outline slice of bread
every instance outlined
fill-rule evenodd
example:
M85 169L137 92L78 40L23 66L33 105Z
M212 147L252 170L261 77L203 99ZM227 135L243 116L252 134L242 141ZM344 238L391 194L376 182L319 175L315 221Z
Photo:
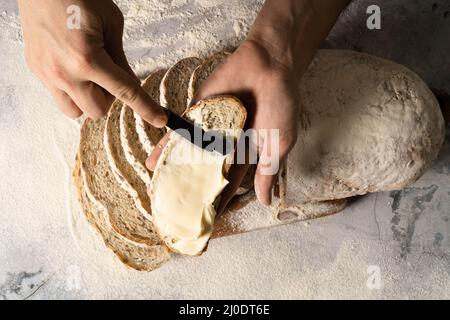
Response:
M165 133L165 129L159 129L152 126L148 123L143 120L141 116L134 112L136 129L140 142L148 156L152 152L154 148ZM142 85L143 89L147 92L154 101L159 102L160 96L160 90L159 90L161 82L167 70L163 69L152 72L145 80Z
M171 67L166 73L161 81L160 90L160 104L164 107L168 108L175 113L181 116L185 111L187 107L189 78L190 79L191 75L195 69L201 62L200 58L190 57L181 60Z
M127 179L128 180L132 180L141 179L145 186L147 188L150 184L152 174L145 164L148 155L142 144L140 143L136 128L136 124L133 110L127 106L124 106L121 111L120 118L120 140L126 161L129 163L135 172L129 172L134 176ZM155 128L154 132L156 133L153 139L157 140L161 139L164 134L164 132ZM144 191L141 187L139 191ZM138 185L142 187L142 183Z
M134 201L136 206L145 218L151 220L151 210L150 201L146 193L147 188L146 184L135 171L132 165L126 161L125 151L121 142L121 132L120 119L122 111L124 107L122 103L117 102L113 104L108 114L105 126L103 142L109 164L113 174L120 186L131 196Z
M83 177L81 171L81 161L77 159L73 174L74 182L77 188L78 198L78 202L85 217L88 222L101 237L106 247L110 249L123 264L133 269L141 271L151 271L159 267L167 261L171 257L166 246L157 241L151 244L148 242L145 244L132 241L114 231L109 220L107 209L98 201L93 196L89 197L86 191L84 184L85 176ZM92 122L86 125L94 125Z
M206 131L211 130L220 131L228 136L231 136L237 140L244 126L247 114L245 109L241 102L236 98L231 96L213 96L200 101L186 112L185 117L201 127ZM160 212L160 204L166 202L178 202L182 200L174 199L172 193L164 193L159 191L161 179L164 179L161 173L171 161L170 159L173 155L173 150L176 150L178 144L182 144L186 141L176 133L172 133L168 143L164 148L155 168L154 174L150 188L150 194L155 225L160 235L168 247L173 251L184 254L188 254L187 251L181 251L180 244L185 241L180 239L169 233L165 219L165 215L170 214L170 212ZM202 232L202 237L206 236L207 240L211 234L214 222L215 212L211 217L206 218L202 217L199 223L203 223ZM194 181L194 186L188 190L182 190L183 193L187 192L196 198L197 189ZM190 254L200 254L206 247L207 241L203 242L199 246L201 251L195 250ZM219 171L224 171L226 176L227 167L224 160ZM180 156L190 157L187 154ZM173 185L176 189L179 185ZM212 204L203 203L207 206ZM175 173L178 169L177 165Z
M232 135L235 139L239 138L241 131L244 127L247 116L247 111L240 101L240 100L233 96L229 95L217 95L201 100L187 110L184 116L186 118L200 126L206 131L212 130L220 132L227 136Z
M119 184L114 176L107 157L103 142L106 118L95 121L87 118L81 129L80 140L80 145L78 154L79 158L84 189L91 199L101 204L106 210L109 224L113 230L122 236L132 241L149 245L161 244L161 241L154 229L152 222L143 215L138 209L132 198Z
M247 111L240 101L240 100L233 96L229 95L219 95L204 99L189 108L183 116L201 127L206 131L212 130L220 132L224 135L231 136L238 142L242 130L244 127L247 116ZM225 173L228 173L233 159L233 154L229 154L227 157L225 167Z
M189 81L188 92L188 97L187 104L190 105L192 100L197 92L201 85L217 67L224 63L227 58L230 54L229 52L225 51L222 51L215 53L209 57L204 60L193 72L191 76Z
M120 140L125 156L127 162L131 165L135 174L129 170L128 174L132 175L125 180L132 181L139 178L143 181L146 187L149 187L152 173L147 168L145 162L151 152L165 133L165 129L156 128L147 123L128 106L124 106L121 111L120 118ZM143 89L149 94L152 99L156 99L159 95L159 85L163 75L163 70L152 72L142 84ZM139 194L139 198L149 199L146 193L144 194ZM134 190L139 193L144 191L142 187ZM122 172L123 177L126 172Z

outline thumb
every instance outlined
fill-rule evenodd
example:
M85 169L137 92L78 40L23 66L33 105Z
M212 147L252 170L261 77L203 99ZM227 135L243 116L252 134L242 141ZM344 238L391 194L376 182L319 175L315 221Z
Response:
M167 122L167 115L163 108L153 101L132 75L114 62L110 56L105 51L97 61L95 67L88 70L88 74L89 80L102 87L117 98L129 106L141 116L146 121L156 127L160 128L165 126Z
M256 196L261 203L268 206L272 203L272 191L278 176L280 165L286 159L290 149L290 145L280 141L279 134L279 130L275 129L260 129L258 132L258 145L260 146L261 150L254 181Z
M276 180L277 175L268 175L262 174L259 165L255 175L255 180L254 184L255 188L255 193L258 199L262 204L266 206L270 206L272 201L272 190Z

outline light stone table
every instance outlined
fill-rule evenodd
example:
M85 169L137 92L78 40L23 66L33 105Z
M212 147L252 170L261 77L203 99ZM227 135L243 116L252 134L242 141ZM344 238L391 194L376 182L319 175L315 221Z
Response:
M176 258L166 266L152 273L141 273L125 269L111 257L105 265L98 263L95 257L105 255L103 247L95 246L84 249L76 244L67 225L67 219L44 216L33 230L39 235L39 241L33 240L33 234L26 235L7 209L10 203L19 199L6 199L0 195L0 211L2 238L0 245L0 299L171 298L360 298L450 298L450 133L448 129L445 144L438 159L419 181L404 190L367 195L352 202L349 207L339 214L322 219L264 230L229 238L214 240L206 254L196 259ZM343 15L325 43L323 47L350 49L372 54L402 63L416 72L432 87L450 92L450 3L446 0L411 1L407 0L356 0ZM6 114L2 113L20 92L10 85L10 80L0 76L0 89L0 132L12 124ZM2 34L0 41L0 70L13 62L23 64L20 49L16 52L4 51L9 47L7 34ZM367 7L375 3L381 7L381 30L370 30L366 27ZM176 19L168 18L164 24L143 23L144 32L170 32L179 25ZM158 54L135 45L130 47L126 41L126 51L132 61L138 61L146 55ZM14 0L0 1L0 12L4 18L17 16L17 6ZM184 9L196 6L196 1L187 1ZM36 203L35 210L45 211L45 206ZM226 25L223 32L233 32ZM170 7L171 1L162 1Z

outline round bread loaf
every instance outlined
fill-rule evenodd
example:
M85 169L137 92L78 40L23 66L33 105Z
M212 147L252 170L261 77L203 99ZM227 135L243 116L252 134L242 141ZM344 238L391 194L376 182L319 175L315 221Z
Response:
M436 99L425 83L412 71L396 63L358 52L335 50L320 50L302 80L299 92L299 98L302 109L298 143L289 155L287 174L287 204L347 198L372 192L400 189L416 181L423 173L430 162L436 158L444 140L445 128L443 117Z

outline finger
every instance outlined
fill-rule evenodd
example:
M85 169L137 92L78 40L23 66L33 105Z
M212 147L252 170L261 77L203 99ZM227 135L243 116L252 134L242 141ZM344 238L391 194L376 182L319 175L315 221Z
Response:
M224 212L226 207L231 200L235 195L244 178L244 177L250 166L250 164L235 164L231 166L227 176L227 179L229 182L222 192L220 200L217 209L217 213L220 214Z
M83 114L82 110L78 107L68 94L61 90L53 87L49 87L49 90L54 99L57 104L59 109L67 116L70 118L75 119L79 117Z
M272 192L276 179L277 175L269 175L261 174L261 170L258 168L255 175L255 191L257 198L262 204L266 206L270 206L272 201Z
M160 128L165 126L167 122L167 115L163 108L153 101L150 97L142 88L139 83L122 68L116 64L106 52L98 61L95 68L90 69L88 76L90 80L96 83L100 86L104 88L114 96L128 105L135 111L145 120L154 126Z
M82 82L73 86L68 93L80 109L85 112L87 116L93 119L98 119L106 115L114 99L109 93L104 91L101 87L92 82Z
M280 165L282 163L286 160L289 150L290 151L292 143L282 142L279 141L278 135L275 136L267 135L262 143L259 141L260 145L262 144L260 157L257 167L254 184L255 186L255 192L258 199L261 203L267 206L271 205L272 199L272 191L278 176Z
M171 131L169 131L159 142L147 159L146 161L146 165L149 170L154 171L158 160L164 148L168 142L169 140Z
M234 160L227 175L227 179L229 183L222 192L217 211L219 214L223 212L230 201L235 195L251 165L252 164L256 163L257 158L254 145L251 138L248 140L245 138L241 137L234 153Z

